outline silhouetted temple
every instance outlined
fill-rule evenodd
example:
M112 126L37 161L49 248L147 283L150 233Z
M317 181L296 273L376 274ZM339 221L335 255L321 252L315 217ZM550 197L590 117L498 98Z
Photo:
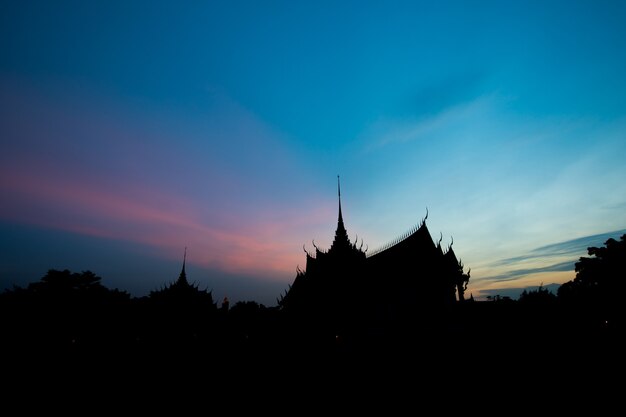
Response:
M326 252L314 245L315 253L306 252L306 268L303 272L298 268L296 278L284 296L278 301L283 310L306 314L315 312L347 324L362 321L368 315L373 315L370 319L383 320L400 316L413 315L417 312L440 307L464 300L464 294L469 278L469 273L464 273L462 264L457 258L451 245L444 251L441 246L441 239L435 245L426 225L427 214L419 225L395 241L372 253L363 250L363 243L351 242L346 231L342 214L340 186L338 181L339 212L334 241Z
M177 280L174 282L161 288L161 289L150 292L150 298L159 301L177 302L183 304L193 302L215 305L213 301L212 291L203 290L199 289L198 284L191 284L187 279L185 267L186 265L186 248L181 271Z
M211 323L217 312L217 307L213 299L212 292L205 289L200 289L198 283L190 283L187 278L186 269L186 248L181 271L177 280L155 291L151 291L148 298L142 300L146 314L141 317L143 332L138 336L147 343L165 346L169 349L178 349L208 338L207 323Z

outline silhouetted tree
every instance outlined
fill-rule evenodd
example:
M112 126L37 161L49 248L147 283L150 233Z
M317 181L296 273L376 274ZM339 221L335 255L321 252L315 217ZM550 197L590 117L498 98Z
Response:
M535 290L524 290L521 294L518 301L523 304L532 305L548 305L556 301L556 295L555 295L547 289L543 287L543 283Z
M126 317L130 303L130 297L128 293L116 289L110 290L101 284L101 278L89 270L74 274L68 270L59 271L51 269L39 282L29 284L26 288L16 287L2 295L2 307L7 318L5 322L7 331L13 335L15 340L25 346L43 346L47 344L60 345L102 345L103 341L114 343L127 335L127 321Z
M575 266L576 276L574 280L565 283L558 289L558 297L564 301L587 308L593 314L605 322L617 319L623 324L624 308L623 298L626 293L626 233L618 241L612 238L607 240L604 247L592 247L588 248L589 257L581 257Z
M39 282L31 283L25 289L16 286L11 290L5 291L10 295L11 293L16 295L33 297L43 300L53 299L57 300L70 298L75 300L82 299L107 298L121 300L127 300L131 298L128 293L117 289L111 290L101 284L101 278L91 271L84 271L80 273L73 273L67 269L62 271L51 269L47 273Z
M42 278L40 282L30 284L27 288L31 291L42 293L47 292L53 294L63 292L68 293L72 292L104 295L128 299L131 296L125 291L121 291L117 289L110 290L101 284L101 278L91 271L87 270L80 273L73 273L68 270L59 271L57 270L49 270L47 274Z
M502 296L498 294L495 295L491 296L493 295L486 296L486 300L499 303L510 303L514 301L508 296Z

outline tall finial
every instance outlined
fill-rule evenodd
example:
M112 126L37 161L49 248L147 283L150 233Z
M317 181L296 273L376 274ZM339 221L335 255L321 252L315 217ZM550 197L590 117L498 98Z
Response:
M331 251L335 248L341 247L344 248L349 248L350 242L344 224L342 213L341 201L340 184L340 178L337 174L338 198L338 222L334 240L329 251Z
M344 227L343 224L342 212L341 203L340 182L340 177L341 176L337 175L338 185L338 195L339 209L339 213L338 220L341 225L342 229Z
M338 183L338 192L339 200L341 195L340 192L340 177L341 176L337 175Z
M341 184L339 181L339 175L337 175L337 194L339 197L339 218L338 220L340 224L340 227L345 230L345 228L343 224L343 216L341 213Z
M185 247L184 254L184 258L181 272L177 281L178 284L183 285L189 285L186 276L185 266L186 264L186 255L187 247Z

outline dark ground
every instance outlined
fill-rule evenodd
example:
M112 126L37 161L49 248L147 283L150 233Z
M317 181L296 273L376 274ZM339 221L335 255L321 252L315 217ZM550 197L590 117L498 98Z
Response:
M422 311L419 315L378 325L370 324L339 334L318 323L288 316L274 309L259 309L239 317L220 311L206 320L188 320L175 314L160 322L138 321L136 314L120 314L116 317L53 324L54 314L14 317L5 325L3 379L10 392L38 395L53 393L63 403L69 398L106 398L110 401L145 398L155 402L184 397L187 405L231 395L244 396L262 393L266 401L275 400L277 405L288 398L305 396L312 405L336 396L341 400L361 391L361 401L377 401L389 394L398 395L405 401L421 398L431 404L442 398L442 408L504 400L524 402L566 398L582 402L601 397L609 401L624 375L624 352L623 329L560 306L523 306L518 303L476 302L455 306L444 314Z

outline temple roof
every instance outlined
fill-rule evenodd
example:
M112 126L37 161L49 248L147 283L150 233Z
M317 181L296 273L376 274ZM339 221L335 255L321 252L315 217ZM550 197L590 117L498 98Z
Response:
M177 280L164 286L159 289L150 292L150 297L162 300L167 300L184 303L188 302L192 299L205 300L213 305L212 292L205 289L199 289L198 283L189 283L186 274L186 247L185 250L182 267L181 271Z
M334 252L338 250L349 249L351 245L347 232L345 228L342 214L341 201L340 187L339 176L338 177L338 199L339 203L338 218L338 222L334 240L328 252Z
M404 247L412 247L429 252L434 249L437 249L435 243L434 243L426 225L426 220L428 217L428 210L426 215L419 225L417 225L404 234L370 253L368 253L368 258L385 253L389 253L390 250L398 250Z

